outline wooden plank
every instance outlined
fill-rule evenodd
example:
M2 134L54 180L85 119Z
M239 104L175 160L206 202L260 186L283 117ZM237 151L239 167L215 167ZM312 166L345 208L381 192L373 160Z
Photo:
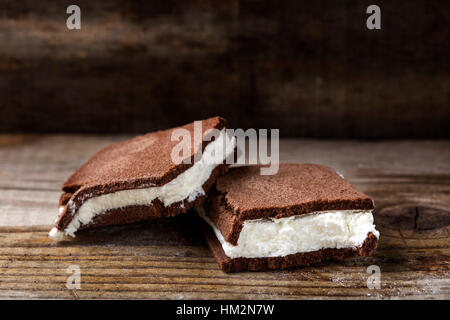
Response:
M98 149L112 142L122 140L127 136L38 136L0 135L0 298L64 298L68 299L125 298L178 299L394 299L450 299L450 141L400 141L378 142L292 140L281 140L281 160L321 163L330 165L346 175L357 186L376 199L375 223L381 234L379 247L372 256L366 259L359 258L343 262L331 262L318 266L282 271L251 273L225 274L219 270L200 233L195 215L191 213L174 218L82 232L73 240L56 243L47 238L47 232L56 214L56 203L61 183L84 161ZM68 290L65 285L68 277L67 268L71 265L79 265L81 272L81 290ZM366 283L368 276L367 269L371 264L381 267L381 289L368 289Z
M355 259L347 262L329 263L323 266L278 272L246 273L227 275L218 270L215 262L205 246L155 246L144 244L139 232L122 241L129 242L131 238L138 237L133 241L141 243L140 247L120 245L120 241L113 241L105 246L92 245L95 241L76 240L61 245L57 245L48 240L45 232L23 233L1 233L3 247L0 253L0 296L12 296L18 291L29 292L30 297L47 297L59 291L67 291L65 284L67 277L66 268L76 263L82 270L82 290L75 290L80 298L103 297L113 298L126 297L143 297L162 298L178 296L199 298L203 297L214 298L219 294L242 298L280 298L351 297L362 298L375 296L379 298L441 297L450 294L448 233L447 229L447 244L440 239L422 240L422 249L410 246L402 249L401 240L387 232L383 232L383 241L373 257L366 259ZM367 277L366 268L372 264L380 265L382 272L382 289L373 291L365 286ZM191 252L186 257L185 251Z
M0 21L0 132L146 132L169 127L212 115L223 114L236 127L254 128L283 127L285 136L380 138L449 138L449 27L450 7L446 1L408 0L385 1L382 6L382 30L369 31L366 27L366 10L373 0L344 2L331 0L313 1L301 0L265 1L264 6L253 0L128 1L116 0L103 1L77 0L82 12L82 30L69 31L66 27L66 4L55 5L54 0L27 1L3 0Z

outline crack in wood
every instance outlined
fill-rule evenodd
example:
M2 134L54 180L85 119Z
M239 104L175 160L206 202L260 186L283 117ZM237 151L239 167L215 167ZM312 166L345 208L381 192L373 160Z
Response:
M404 204L398 205L387 206L377 210L375 217L376 217L376 223L390 229L412 230L420 232L421 231L442 229L450 225L450 212L443 208L433 207L426 205L417 205Z
M416 212L414 219L414 229L417 230L418 230L418 225L419 211L419 207L416 206L415 210Z

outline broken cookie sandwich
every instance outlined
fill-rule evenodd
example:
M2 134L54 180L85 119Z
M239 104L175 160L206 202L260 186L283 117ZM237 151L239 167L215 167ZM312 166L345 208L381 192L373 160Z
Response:
M225 159L234 153L236 139L226 132L224 119L216 117L175 128L151 133L108 146L97 153L83 165L64 183L59 203L61 211L49 236L58 241L65 235L74 237L78 230L101 226L131 223L143 220L173 216L185 212L193 206L201 203L205 198L208 190L218 177L227 170ZM180 148L180 162L173 159L181 140L180 131L186 139L185 149Z
M334 171L326 166L310 164L280 164L278 173L274 175L260 175L260 166L251 166L231 168L228 173L217 180L216 185L203 205L196 208L200 216L205 220L204 231L207 242L221 269L226 272L256 271L304 266L332 259L340 260L357 256L369 256L377 246L379 233L375 228L372 212L374 205L373 200L358 190Z

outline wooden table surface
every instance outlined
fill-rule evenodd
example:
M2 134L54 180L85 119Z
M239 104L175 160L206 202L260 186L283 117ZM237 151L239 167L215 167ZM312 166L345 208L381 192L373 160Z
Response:
M0 298L82 298L219 299L313 299L340 298L373 299L446 299L450 298L450 141L388 141L376 142L297 140L282 140L280 145L281 161L322 163L334 167L359 188L374 198L376 203L375 222L381 236L378 248L369 259L358 258L343 262L330 262L323 265L285 271L227 274L219 270L202 237L193 214L127 226L106 228L80 233L75 240L56 243L47 238L47 233L57 213L57 203L61 184L71 173L100 148L112 142L122 140L126 136L0 135ZM67 267L78 264L81 271L81 289L72 290L66 289ZM366 268L375 264L381 268L381 289L369 289L366 284L369 276Z

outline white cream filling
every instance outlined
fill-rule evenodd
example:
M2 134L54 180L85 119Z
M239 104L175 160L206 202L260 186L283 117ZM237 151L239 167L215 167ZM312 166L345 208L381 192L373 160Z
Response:
M236 142L234 137L226 133L225 128L216 139L208 144L205 148L200 159L191 167L163 186L119 191L94 197L87 200L82 204L69 224L63 232L53 228L49 233L49 237L59 241L64 234L74 237L77 230L83 225L89 224L94 217L108 210L118 208L135 205L150 205L154 199L158 199L163 202L166 207L178 202L185 200L194 201L197 197L206 194L202 187L209 178L213 170L225 159L234 152ZM74 204L69 202L69 206Z
M314 251L326 248L354 248L362 245L371 231L378 239L380 233L374 228L372 210L351 210L323 211L277 219L271 218L245 221L238 240L237 245L232 245L224 239L220 231L206 215L202 208L196 208L199 214L213 229L226 255L231 258L279 257L297 253Z

